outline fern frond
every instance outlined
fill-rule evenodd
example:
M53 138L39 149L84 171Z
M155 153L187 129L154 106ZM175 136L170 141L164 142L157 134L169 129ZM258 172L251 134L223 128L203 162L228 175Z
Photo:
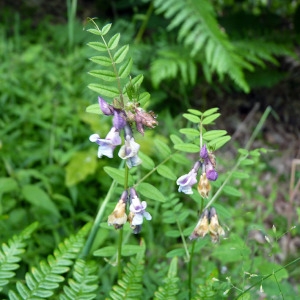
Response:
M209 0L155 0L154 5L158 8L158 12L163 12L166 18L172 18L168 27L170 30L179 26L178 38L184 45L190 49L191 56L199 55L200 51L203 51L207 62L212 72L217 72L221 79L226 73L239 86L245 91L248 91L249 89L244 77L243 69L253 70L252 65L245 61L238 53L233 45L229 40L226 34L222 32L218 24L213 7Z
M115 300L119 300L123 299L130 300L141 299L142 289L143 288L142 283L142 279L144 267L144 251L141 251L135 258L131 258L130 262L127 265L124 270L124 274L122 279L118 280L118 285L113 286L112 290L110 293L110 299Z
M94 283L98 280L98 277L95 275L97 268L96 264L93 262L87 262L79 258L74 265L73 277L68 280L69 285L63 287L64 293L59 296L59 300L71 300L75 299L82 300L90 300L95 298L96 294L94 293L97 288L97 284Z
M20 281L16 283L16 291L10 290L9 293L9 299L29 299L48 298L52 296L56 288L58 288L60 282L64 281L64 277L59 275L67 272L85 243L85 237L89 230L91 224L88 224L79 231L76 236L71 236L62 243L58 245L58 248L54 251L54 255L49 255L47 261L41 261L38 268L32 268L30 272L26 273L25 278L25 284Z
M2 243L2 250L0 250L0 291L4 288L2 287L9 283L9 279L15 276L15 270L19 268L19 264L16 263L21 260L20 255L25 252L26 243L24 243L24 240L28 239L31 235L33 231L37 228L38 224L37 221L26 228L19 234L12 237L8 242L8 244Z
M158 87L163 80L177 78L180 76L181 79L184 84L195 84L196 81L197 69L195 60L188 55L184 54L184 52L182 48L179 47L174 49L167 49L158 52L159 58L153 61L151 65L151 74L152 80L154 87Z
M155 292L155 300L176 300L177 298L176 296L179 291L178 284L179 279L177 276L177 268L178 260L175 256L172 260L169 268L168 275L164 280L165 284L157 289L159 290Z

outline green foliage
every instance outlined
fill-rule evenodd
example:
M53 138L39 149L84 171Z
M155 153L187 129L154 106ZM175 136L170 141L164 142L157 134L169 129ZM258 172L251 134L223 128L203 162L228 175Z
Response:
M16 286L16 290L9 290L9 299L22 299L43 298L47 298L51 297L64 279L61 275L69 271L69 267L73 265L73 261L77 256L81 250L85 242L85 237L90 227L87 225L75 236L71 236L62 243L60 244L53 254L48 256L47 261L41 261L38 268L32 267L30 272L26 273L25 278L25 284L20 281L17 281Z
M26 251L25 248L26 245L25 240L29 239L34 230L36 230L38 226L38 223L33 223L22 231L21 233L12 237L8 242L8 244L2 243L2 250L0 250L0 291L4 288L2 287L9 283L9 280L15 276L15 272L14 271L20 267L18 263L21 259L21 255Z
M131 258L130 262L127 265L124 269L123 277L118 281L118 285L113 286L110 295L110 299L116 300L121 299L131 299L131 300L140 298L142 293L142 282L144 266L144 251L141 251L135 258Z

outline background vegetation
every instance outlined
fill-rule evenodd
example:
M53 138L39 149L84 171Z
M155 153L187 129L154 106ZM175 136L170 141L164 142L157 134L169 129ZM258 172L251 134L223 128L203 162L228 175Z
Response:
M289 176L292 159L299 158L299 59L300 1L201 0L109 1L70 1L64 3L30 2L10 3L3 1L0 5L0 109L1 113L0 124L0 239L3 244L0 254L0 286L2 299L106 299L120 299L118 293L127 299L235 299L297 299L299 295L299 208L299 191L297 167ZM221 115L208 129L225 129L232 137L231 141L216 151L219 180L213 186L214 193L225 180L243 153L238 148L253 150L235 172L214 205L226 233L226 239L212 245L208 237L192 243L188 238L197 222L202 202L196 191L192 197L177 192L176 179L189 171L197 154L181 152L163 165L173 172L154 172L146 180L163 194L163 199L149 200L148 207L153 219L144 224L140 235L133 235L128 226L124 228L121 283L116 265L116 248L119 233L107 225L107 219L122 191L122 186L116 185L91 249L86 258L81 255L98 209L103 202L112 183L112 178L104 171L104 167L119 168L119 159L97 158L95 146L87 139L94 131L105 137L111 126L110 119L86 112L86 107L97 102L98 94L86 87L97 80L87 73L96 67L89 58L97 54L86 44L96 39L87 31L86 17L98 17L97 24L101 27L108 23L114 23L108 37L121 32L120 46L130 44L129 55L133 60L130 76L144 75L141 87L152 95L147 108L157 112L159 125L138 138L145 163L135 177L142 177L176 151L174 147L174 135L188 142L192 136L184 136L182 128L191 128L194 124L181 116L190 108L204 111L217 106ZM255 133L255 142L250 138L259 120L265 121L265 129ZM269 104L273 109L267 120L263 113ZM268 149L262 155L256 148Z

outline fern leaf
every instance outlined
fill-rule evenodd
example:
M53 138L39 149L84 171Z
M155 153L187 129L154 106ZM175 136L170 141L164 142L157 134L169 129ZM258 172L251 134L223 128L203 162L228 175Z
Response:
M216 72L221 79L226 73L239 86L245 91L250 91L244 77L243 68L254 69L249 63L243 63L244 59L238 54L237 50L229 40L225 33L222 32L218 24L213 7L209 0L161 0L157 0L153 2L159 12L163 12L166 18L172 18L167 29L172 29L179 26L179 31L178 38L184 45L190 49L190 54L192 57L198 55L200 51L204 51L207 62L211 69L211 72Z
M95 290L97 289L97 285L94 283L99 279L95 274L97 267L93 261L88 263L82 259L78 259L74 266L73 277L68 280L69 285L63 287L64 293L60 295L59 300L71 300L76 299L81 300L91 300L96 297Z
M20 282L16 282L16 291L9 290L9 299L35 299L48 298L52 296L55 290L64 279L65 278L59 275L67 272L85 243L84 237L88 232L90 227L90 223L81 229L76 236L71 236L58 246L58 248L54 251L54 255L49 255L47 261L40 262L39 268L32 268L30 272L25 274L25 284Z
M154 299L157 300L166 300L164 299L172 300L176 300L177 298L176 296L179 291L178 284L179 279L177 276L177 267L178 261L177 257L174 257L171 262L168 273L168 275L164 280L165 284L157 289L159 290L155 292L155 296Z
M9 283L9 279L15 276L15 270L19 268L19 264L16 263L21 260L20 255L25 252L25 245L24 240L28 239L31 235L33 231L37 228L38 224L37 222L32 224L25 229L18 235L13 236L8 242L8 244L2 244L2 250L0 250L0 292L3 286L7 285Z
M141 299L143 285L142 287L142 279L144 267L144 260L145 244L141 242L142 246L141 250L135 258L131 258L130 262L127 265L124 270L124 274L122 279L118 280L118 285L113 286L112 290L110 293L110 299L114 300L125 299L130 300Z

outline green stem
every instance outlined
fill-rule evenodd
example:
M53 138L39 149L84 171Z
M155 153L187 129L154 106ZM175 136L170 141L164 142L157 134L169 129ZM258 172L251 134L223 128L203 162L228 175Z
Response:
M89 253L93 243L96 235L106 207L111 197L116 185L117 185L117 182L114 180L112 183L106 196L100 207L89 235L87 239L87 241L80 255L80 258L85 258L88 254Z
M192 265L194 253L195 243L195 239L192 244L191 252L190 254L190 258L188 266L188 279L189 295L189 299L193 298L192 297Z
M187 246L184 235L183 236L183 232L182 229L178 220L176 220L178 228L179 228L180 233L184 248L186 253L187 259L187 261L190 261L190 256Z
M150 18L154 8L153 3L153 1L151 1L150 5L146 13L145 17L141 26L138 32L134 42L137 44L140 42L144 33Z
M123 229L122 227L119 231L118 248L117 258L118 274L118 278L121 279L122 275L122 267L121 262L122 254L121 256L122 252L123 235Z

